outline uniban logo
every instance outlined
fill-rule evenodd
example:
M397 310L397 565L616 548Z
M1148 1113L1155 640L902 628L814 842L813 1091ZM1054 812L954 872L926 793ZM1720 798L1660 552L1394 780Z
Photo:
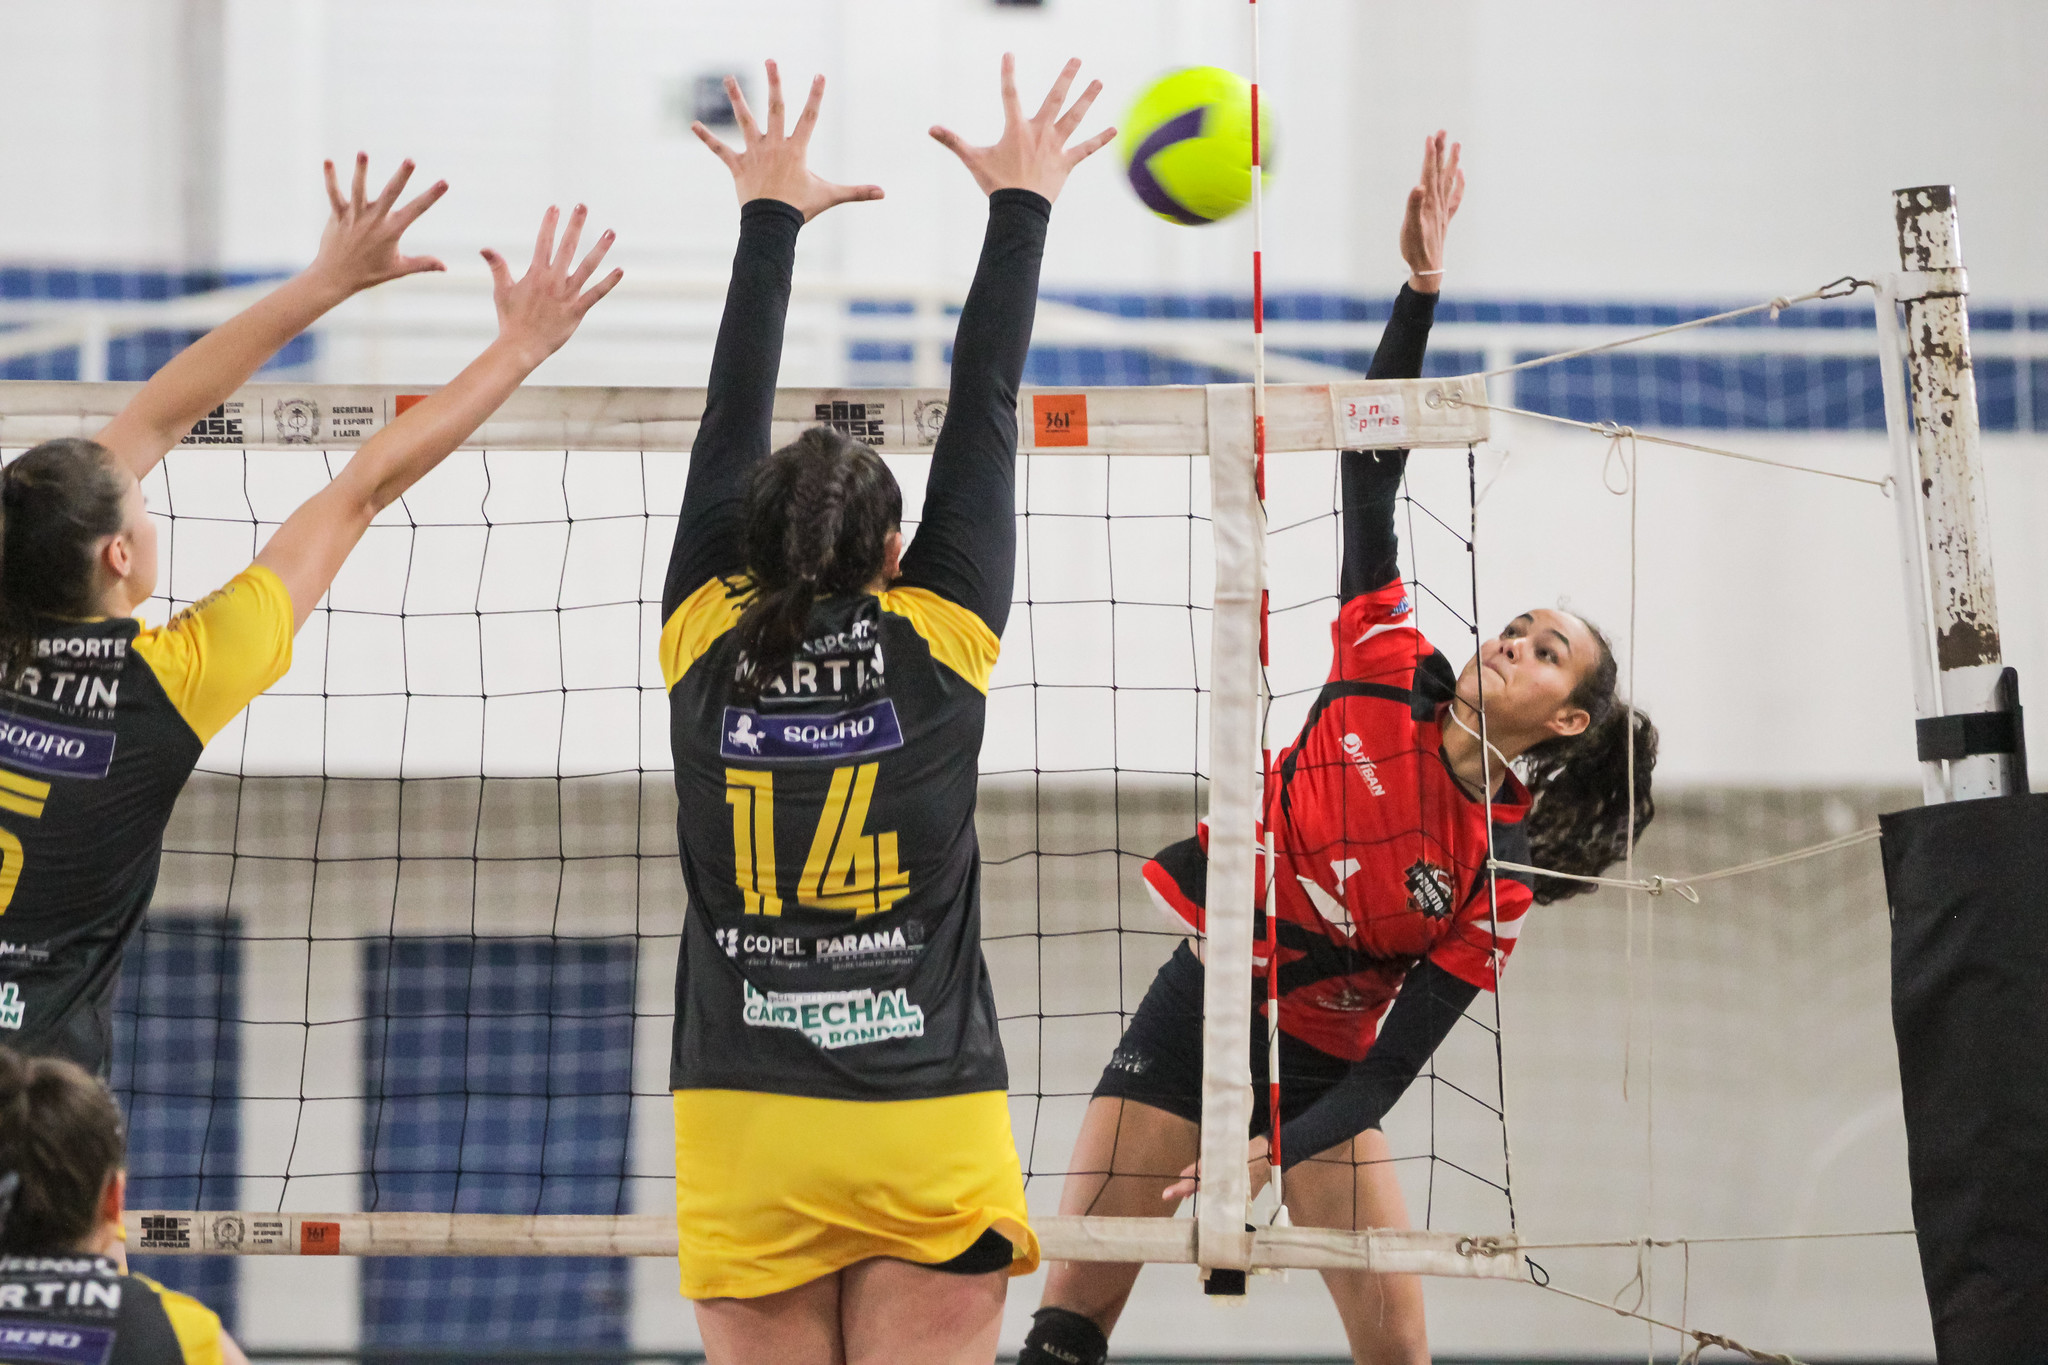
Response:
M19 1030L25 1025L25 1003L21 998L18 985L12 981L0 986L0 1028Z
M1443 868L1426 860L1418 860L1406 869L1405 878L1410 894L1411 908L1433 919L1443 919L1450 915L1454 899L1454 885L1450 873Z
M743 1019L750 1026L798 1030L816 1046L833 1049L904 1037L921 1037L925 1030L923 1009L908 1001L904 988L835 992L763 993L744 981Z
M1342 745L1349 760L1369 789L1377 797L1383 797L1385 793L1384 787L1377 777L1375 767L1371 759L1364 751L1362 742L1356 733L1347 733L1343 736Z

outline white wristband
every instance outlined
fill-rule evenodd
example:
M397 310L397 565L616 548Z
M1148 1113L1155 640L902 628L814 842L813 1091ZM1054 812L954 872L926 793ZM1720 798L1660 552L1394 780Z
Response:
M1410 274L1418 277L1431 276L1440 276L1445 273L1443 269L1437 269L1435 270L1416 271L1411 270Z

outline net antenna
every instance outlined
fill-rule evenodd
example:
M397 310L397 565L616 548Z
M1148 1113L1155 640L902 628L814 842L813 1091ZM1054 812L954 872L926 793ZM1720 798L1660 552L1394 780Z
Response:
M1893 197L1901 270L1877 280L1876 308L1887 424L1891 445L1917 712L1916 737L1928 804L2023 793L2029 790L2015 670L2003 665L1982 470L1975 373L1970 354L1967 297L1954 187L1939 185L1895 190Z

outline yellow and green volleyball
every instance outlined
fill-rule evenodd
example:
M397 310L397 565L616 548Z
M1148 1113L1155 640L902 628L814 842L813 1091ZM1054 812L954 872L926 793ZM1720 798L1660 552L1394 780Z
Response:
M1160 217L1186 226L1217 222L1244 207L1251 197L1251 89L1246 79L1218 67L1195 67L1169 73L1143 91L1123 122L1120 143L1129 182L1141 201ZM1260 164L1268 175L1275 142L1270 107L1262 97L1260 111Z

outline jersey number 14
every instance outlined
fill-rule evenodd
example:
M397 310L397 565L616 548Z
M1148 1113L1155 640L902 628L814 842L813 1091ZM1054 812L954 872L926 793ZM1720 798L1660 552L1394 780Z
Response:
M888 910L910 893L908 874L899 868L897 832L867 833L866 827L878 771L877 763L834 768L795 896L799 906L864 915ZM781 915L775 848L773 772L727 769L725 796L733 811L735 876L747 914Z

